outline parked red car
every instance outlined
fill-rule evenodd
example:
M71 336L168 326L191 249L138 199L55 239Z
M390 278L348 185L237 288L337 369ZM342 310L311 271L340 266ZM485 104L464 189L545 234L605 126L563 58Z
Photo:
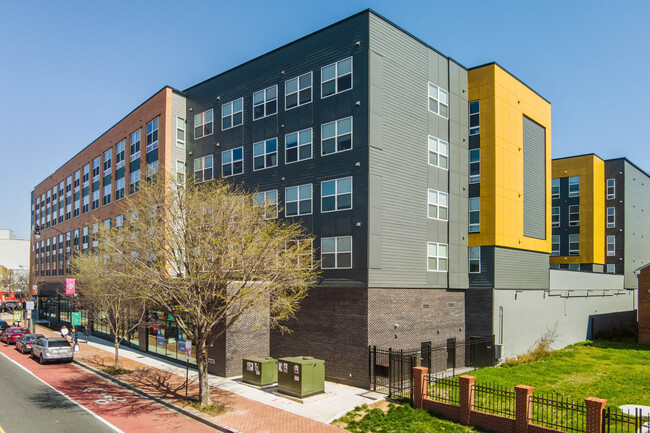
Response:
M30 330L23 328L13 327L15 328L9 328L4 331L0 335L0 340L8 344L15 344L16 340L22 335L26 334L30 334Z

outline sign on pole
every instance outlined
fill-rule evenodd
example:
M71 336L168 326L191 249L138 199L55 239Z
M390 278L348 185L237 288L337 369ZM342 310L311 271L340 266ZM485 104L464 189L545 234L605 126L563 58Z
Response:
M26 301L25 304L25 309L28 310L33 310L34 308L34 302L32 301Z
M72 312L71 315L71 322L72 326L81 326L81 312Z
M27 310L25 311L26 317L25 315L26 320L31 320L32 318L32 310Z
M38 293L38 286L36 285L32 285L32 293L33 295L37 295Z
M75 284L76 282L74 278L66 278L66 295L71 295L75 294Z
M191 345L192 345L191 341L187 340L185 343L185 356L187 361L189 361L191 358Z
M21 310L14 310L13 313L13 317L14 321L22 321L23 315Z

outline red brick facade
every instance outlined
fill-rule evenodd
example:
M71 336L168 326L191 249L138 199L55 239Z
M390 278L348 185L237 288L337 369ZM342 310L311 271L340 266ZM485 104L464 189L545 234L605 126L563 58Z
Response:
M637 274L638 282L638 343L650 343L650 265L647 265L640 269Z

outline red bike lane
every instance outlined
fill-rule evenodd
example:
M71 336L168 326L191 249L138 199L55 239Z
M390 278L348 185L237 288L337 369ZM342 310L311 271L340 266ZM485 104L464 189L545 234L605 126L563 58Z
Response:
M27 355L22 355L11 346L0 342L0 352L27 369L44 382L66 395L112 425L126 433L137 432L181 432L185 431L200 432L213 432L214 430L181 414L172 411L103 379L73 364L65 364L57 363L41 365Z

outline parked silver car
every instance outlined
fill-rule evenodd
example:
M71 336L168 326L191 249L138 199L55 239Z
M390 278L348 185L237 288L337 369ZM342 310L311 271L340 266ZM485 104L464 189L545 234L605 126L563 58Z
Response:
M74 356L73 348L67 340L63 338L40 338L32 343L32 350L30 355L33 359L37 359L42 364L48 361L58 361L58 360L70 362L73 360Z

